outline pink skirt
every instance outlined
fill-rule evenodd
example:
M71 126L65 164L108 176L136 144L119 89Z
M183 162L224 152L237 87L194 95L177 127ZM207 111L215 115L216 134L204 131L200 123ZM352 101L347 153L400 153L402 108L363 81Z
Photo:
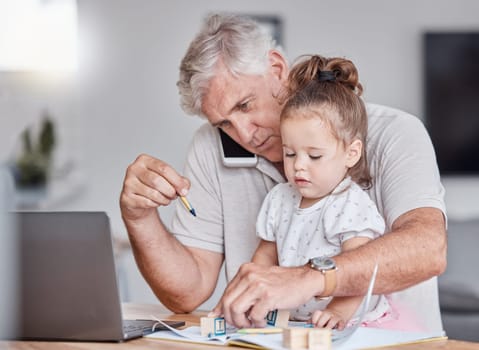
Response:
M416 315L407 308L406 307L402 307L396 303L394 304L390 303L391 309L378 319L373 321L363 322L362 326L366 327L387 329L391 330L412 331L418 331L416 332L426 331L422 325L418 321Z

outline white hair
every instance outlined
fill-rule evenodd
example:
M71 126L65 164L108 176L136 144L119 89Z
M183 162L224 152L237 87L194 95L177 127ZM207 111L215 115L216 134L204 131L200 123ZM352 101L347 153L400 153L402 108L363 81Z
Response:
M250 18L244 16L227 14L212 14L207 17L201 29L191 43L180 65L180 76L177 84L181 98L181 107L186 113L201 116L202 99L207 90L210 79L214 76L217 63L219 59L233 75L245 74L258 75L264 74L268 66L268 55L271 49L281 50L269 34L261 29L258 23Z

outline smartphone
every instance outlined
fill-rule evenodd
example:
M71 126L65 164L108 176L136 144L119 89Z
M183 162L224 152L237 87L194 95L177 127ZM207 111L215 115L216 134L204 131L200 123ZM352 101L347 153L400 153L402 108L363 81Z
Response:
M222 161L225 166L230 167L255 167L258 161L257 156L253 153L249 152L231 138L223 131L220 129L218 129L220 134L220 148L222 156Z

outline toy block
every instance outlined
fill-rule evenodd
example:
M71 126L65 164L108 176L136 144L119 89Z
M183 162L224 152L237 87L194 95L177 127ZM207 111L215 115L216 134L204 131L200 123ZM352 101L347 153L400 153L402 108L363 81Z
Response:
M201 317L200 320L201 336L213 337L214 336L225 335L226 333L226 324L224 318L220 317L215 318L213 317Z
M286 310L276 310L269 311L266 317L267 324L271 326L282 328L287 328L288 326L290 312Z
M330 350L332 347L332 334L330 329L320 328L310 328L308 335L308 346L309 350Z
M309 328L293 327L295 328L287 328L283 330L283 347L294 350L308 349L308 334L310 330Z
M293 350L303 350L307 349L312 350L331 350L332 343L331 338L331 330L322 328L310 328L295 327L291 328L283 329L283 347Z

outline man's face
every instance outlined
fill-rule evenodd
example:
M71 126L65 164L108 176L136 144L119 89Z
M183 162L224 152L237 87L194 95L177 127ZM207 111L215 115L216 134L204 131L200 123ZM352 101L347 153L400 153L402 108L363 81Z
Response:
M276 97L282 87L282 79L272 70L262 76L256 75L246 75L234 76L220 63L217 68L215 77L210 81L208 90L203 99L202 111L212 125L219 127L238 143L246 149L273 162L278 162L282 160L282 145L280 135L280 114L282 107Z

